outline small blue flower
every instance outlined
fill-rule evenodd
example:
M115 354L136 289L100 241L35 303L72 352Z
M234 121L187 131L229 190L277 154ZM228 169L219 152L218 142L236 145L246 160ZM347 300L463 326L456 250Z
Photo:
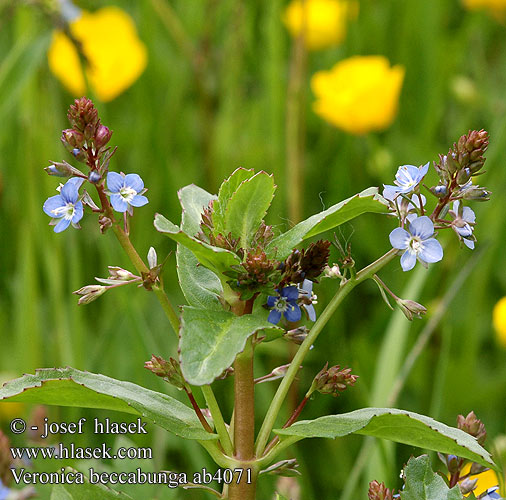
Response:
M397 178L394 182L395 185L384 185L384 197L390 199L401 194L407 194L415 190L428 172L429 162L421 167L417 167L412 165L404 165L399 167L395 177Z
M1 478L0 480L0 500L6 500L8 497L11 491L11 490L2 483Z
M443 250L440 244L436 239L432 237L434 233L434 225L430 218L426 216L422 216L414 219L409 226L409 232L404 229L399 227L393 230L389 236L393 248L405 251L401 257L401 266L404 271L408 271L414 268L417 259L427 268L427 263L432 263L440 261L443 256Z
M448 212L453 219L451 226L466 246L471 249L474 249L475 245L475 238L473 234L474 224L475 226L476 218L474 211L470 208L466 206L460 206L460 201L458 200L453 203L452 209Z
M479 496L480 500L503 500L499 493L498 492L499 488L500 487L496 486L488 489L481 495Z
M280 321L282 313L286 319L291 322L298 322L301 318L301 311L297 301L299 297L299 289L295 286L289 286L283 288L278 296L268 296L267 303L268 307L272 309L268 317L268 321L276 325Z
M110 171L107 175L107 185L110 196L111 203L114 209L118 212L123 212L128 211L132 215L132 207L142 207L148 203L148 199L142 195L145 191L143 182L141 178L138 174L129 174L125 175Z
M64 231L71 223L74 227L79 228L78 222L83 218L83 205L81 201L78 201L79 195L78 191L84 179L74 177L68 180L60 189L60 194L54 196L47 199L43 206L44 212L52 218L51 224L56 224L53 231L57 233ZM62 219L56 223L55 219Z
M299 299L303 308L304 308L310 321L316 321L316 314L315 309L313 304L317 304L317 296L312 292L313 286L313 282L309 280L305 279L298 287L299 293Z

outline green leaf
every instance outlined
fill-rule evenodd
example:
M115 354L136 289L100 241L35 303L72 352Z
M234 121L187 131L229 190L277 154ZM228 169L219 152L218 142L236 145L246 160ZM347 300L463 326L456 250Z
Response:
M233 237L240 238L240 247L249 249L252 238L258 229L273 199L275 188L273 176L261 171L250 178L243 181L231 197L226 207L225 214L225 234L231 232Z
M4 384L0 389L0 401L33 403L40 404L114 410L140 416L174 434L187 439L206 440L217 439L216 435L205 432L193 410L179 401L167 395L152 391L132 383L118 380L102 375L81 371L69 367L57 369L53 368L36 370L35 375L28 374Z
M429 457L425 454L417 458L411 457L404 469L405 483L405 487L401 494L401 500L461 500L464 498L461 493L458 484L450 490L443 478L432 471Z
M229 178L224 181L220 187L218 197L213 206L213 222L217 233L225 233L225 212L229 201L242 182L250 178L255 174L253 169L248 170L243 168L238 168L231 174Z
M223 309L218 298L222 293L222 285L217 275L209 269L200 265L197 259L189 249L178 242L176 256L179 282L184 295L190 305L202 308L219 310ZM178 194L183 211L182 213L181 230L190 235L197 234L200 229L200 223L203 210L216 197L199 187L192 184L181 189Z
M276 492L275 494L276 496L275 495L275 500L289 500L288 498Z
M180 228L168 220L160 214L156 214L154 222L155 228L160 232L167 235L172 239L183 245L192 252L201 264L217 274L220 274L230 269L230 266L240 264L241 260L237 255L225 249L215 247L195 239L179 229Z
M436 421L432 418L407 411L388 408L365 408L344 414L326 416L310 421L301 421L285 429L280 429L273 431L283 437L294 436L300 439L314 437L337 438L353 433L372 436L426 449L456 455L473 461L488 467L495 467L489 453L479 445L475 438L458 429L450 427Z
M84 484L68 484L64 483L53 487L50 500L87 500L91 499L96 500L134 500L130 496L124 493L113 490L99 483L94 484L90 483L88 478L84 475ZM68 467L64 471L79 474L75 469Z
M222 374L224 370L232 365L238 353L243 351L247 339L253 334L260 331L279 331L283 330L268 322L266 311L260 313L237 316L227 311L213 311L185 306L182 315L180 343L180 352L181 368L186 380L192 385L204 385L212 383L214 379Z
M387 213L388 209L386 202L378 193L378 188L372 187L335 205L324 211L314 215L272 240L267 248L267 253L269 257L275 257L279 260L285 259L291 252L296 247L304 240L336 227L366 212Z

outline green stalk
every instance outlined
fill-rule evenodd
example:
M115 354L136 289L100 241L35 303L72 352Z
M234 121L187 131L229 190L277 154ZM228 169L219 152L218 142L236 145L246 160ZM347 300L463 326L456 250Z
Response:
M397 250L392 249L370 265L358 272L355 278L350 279L342 285L320 316L314 325L294 357L286 374L278 388L269 408L259 433L256 445L256 455L259 456L263 453L281 406L296 375L306 355L329 320L346 296L360 283L370 278L395 257Z
M203 385L201 388L208 407L211 413L217 433L218 433L223 449L228 456L233 456L234 448L227 429L219 406L211 386L209 385Z

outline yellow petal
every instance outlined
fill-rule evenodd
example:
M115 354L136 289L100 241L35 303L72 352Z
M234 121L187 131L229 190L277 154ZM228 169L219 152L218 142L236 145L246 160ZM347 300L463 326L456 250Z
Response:
M493 324L496 336L497 341L502 347L506 348L506 297L503 297L498 301L494 307L493 312Z
M147 62L147 52L144 44L137 36L135 25L131 17L121 9L112 6L103 8L91 13L83 11L82 15L70 24L72 35L81 42L83 52L90 63L85 71L87 79L94 92L101 101L109 101L115 98L135 82L144 70ZM85 83L77 52L74 46L63 33L55 33L48 55L50 67L53 72L71 92L77 95L85 94Z

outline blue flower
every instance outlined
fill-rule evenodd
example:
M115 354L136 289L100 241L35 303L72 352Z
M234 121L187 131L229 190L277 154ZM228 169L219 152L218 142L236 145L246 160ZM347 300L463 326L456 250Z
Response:
M502 498L498 492L499 488L500 487L496 486L490 488L486 490L485 495L482 494L479 498L482 500L502 500Z
M132 207L142 207L148 203L148 199L142 195L145 191L143 182L141 178L138 174L129 174L125 175L110 171L107 175L107 185L111 203L114 209L118 212L123 212L128 211L132 215Z
M394 182L395 185L384 185L384 197L390 199L401 194L407 194L415 190L428 172L429 162L421 167L417 167L412 165L404 165L399 167L395 177L397 178Z
M0 500L6 500L8 497L11 491L11 490L2 483L1 478L0 480Z
M400 260L402 269L407 272L414 267L417 259L427 268L427 263L432 263L440 261L443 256L443 250L440 244L436 239L432 237L434 233L434 225L430 218L426 216L422 216L414 219L409 226L409 232L404 229L399 227L393 230L389 236L392 247L401 250L405 250Z
M317 297L312 290L313 286L313 282L309 280L305 279L298 287L299 293L299 298L302 306L305 310L310 321L316 321L316 314L315 309L313 304L317 303Z
M71 178L60 188L60 194L54 196L47 199L42 208L46 214L53 218L50 224L55 224L54 232L58 233L64 231L71 223L74 227L79 228L78 222L83 218L83 205L81 201L78 201L79 195L78 190L84 180L80 178ZM57 224L56 219L61 219Z
M452 210L448 212L453 219L451 226L466 246L471 249L474 249L475 245L475 238L473 234L473 228L476 221L476 217L474 211L470 208L466 206L460 206L460 201L456 200L453 204Z
M299 289L295 286L289 286L282 289L278 297L268 296L267 303L268 307L272 309L268 317L268 321L276 325L280 321L282 313L286 319L291 322L298 322L301 318L301 310L297 303L299 296Z

